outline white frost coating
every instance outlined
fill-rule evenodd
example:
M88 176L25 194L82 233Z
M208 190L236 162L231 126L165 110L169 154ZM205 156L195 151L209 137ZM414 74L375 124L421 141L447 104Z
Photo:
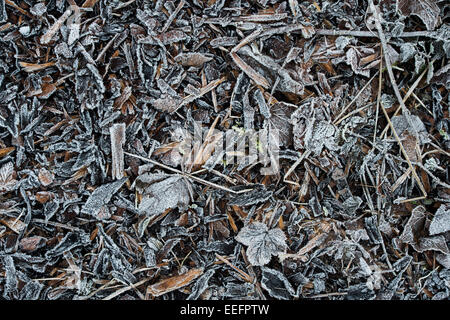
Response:
M243 228L236 237L236 240L247 246L248 246L246 253L250 264L254 266L263 266L270 262L272 255L276 255L280 252L284 252L287 248L286 243L286 237L282 230L278 228L276 228L269 231L266 224L260 222L255 222Z
M124 175L124 159L123 146L125 142L125 127L126 129L124 122L119 124L115 124L110 127L111 146L112 166L112 177L115 179L121 179Z
M434 217L430 225L429 230L430 235L433 235L446 232L450 230L450 206L445 204L442 204L438 209L436 212Z
M182 209L188 206L190 202L190 197L187 182L179 175L154 174L146 173L137 178L135 184L137 192L144 194L138 209L141 213L150 216L162 214L165 210L169 209L178 208Z

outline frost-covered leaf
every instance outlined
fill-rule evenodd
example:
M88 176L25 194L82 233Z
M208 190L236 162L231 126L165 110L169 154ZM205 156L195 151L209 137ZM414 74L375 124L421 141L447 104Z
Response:
M276 129L278 137L280 146L289 146L292 142L292 126L290 122L291 115L296 108L294 105L282 102L273 105L270 109L270 116L265 120L264 127L268 129L269 135L273 132L271 131Z
M443 266L448 269L450 269L450 254L437 254L436 257L436 261L440 263Z
M271 269L266 267L262 267L262 273L261 286L268 292L270 296L276 299L284 300L288 300L296 294L294 289L288 280L284 275L284 274L277 270Z
M65 252L73 249L80 246L84 246L90 243L89 235L81 231L71 232L67 233L65 237L52 249L46 252L45 256L47 259L56 257L61 255Z
M423 230L425 226L426 221L425 208L422 206L418 206L413 209L411 216L404 228L403 232L399 238L402 242L410 244L417 252L422 252L431 250L440 252L444 254L449 254L450 252L448 246L447 246L445 237L441 235L436 236L426 237L423 234Z
M418 133L420 139L420 143L427 143L431 141L428 137L428 132L425 126L418 116L414 115L402 115L400 116L394 116L391 120L394 127L398 135L401 136L406 130L413 135L414 131ZM409 120L413 126L413 128L410 127Z
M18 181L14 179L14 167L12 162L9 162L5 164L0 168L0 194L4 192L12 191L16 185Z
M347 50L346 55L346 63L351 66L352 69L355 74L360 74L366 77L370 76L370 71L363 68L362 69L363 65L361 63L361 53L353 47L352 47Z
M416 237L418 237L420 231L423 227L425 220L425 208L422 206L417 206L412 210L411 215L408 221L405 226L403 231L399 239L403 242L411 244L415 242Z
M232 196L230 200L229 205L248 206L263 202L268 200L272 195L272 191L267 190L264 185L254 185L247 187L252 187L252 190L244 193L239 194Z
M371 300L375 298L375 292L369 288L366 284L367 283L360 283L358 284L349 286L348 289L346 297L347 300Z
M450 252L448 247L446 241L445 237L441 235L438 236L426 237L420 239L418 244L416 247L413 243L413 248L419 252L429 251L431 250L440 252L444 254L449 254Z
M403 44L400 47L400 56L399 58L402 63L407 61L414 57L416 50L415 46L411 43L408 42Z
M45 168L41 168L39 171L38 175L40 183L44 186L48 186L49 185L53 182L54 178L54 174L49 171Z
M144 173L137 178L135 182L136 190L143 195L142 201L140 203L138 209L141 213L149 216L158 215L169 209L179 208L182 209L186 207L190 202L190 197L187 183L182 176L178 175L155 174L149 173Z
M208 282L214 274L216 270L210 269L201 276L200 276L192 287L192 291L190 295L185 299L187 300L197 300L200 296L208 287Z
M38 281L34 280L30 280L32 281L27 282L20 292L20 299L23 300L38 300L41 292L44 287L44 285Z
M450 89L450 64L447 64L447 65L443 67L436 71L430 81L433 83L444 85L447 89L447 90Z
M323 146L330 150L337 150L338 148L336 141L335 135L336 131L335 127L331 124L323 120L319 121L314 121L310 123L306 131L305 136L305 148L311 151L317 156L322 152Z
M271 117L271 115L270 110L268 106L261 90L258 89L254 91L253 97L254 99L259 108L260 113L267 119Z
M182 99L177 97L173 97L166 94L163 94L161 98L155 99L152 104L153 107L158 110L161 111L170 113L175 111L178 108L182 101Z
M246 253L250 264L256 266L261 266L270 262L272 255L275 255L286 250L286 237L282 230L278 228L268 230L267 225L260 222L255 222L243 228L236 237L236 240L247 246L248 246Z
M18 286L18 280L16 267L13 259L11 255L4 255L3 258L3 267L5 271L5 282L3 292L3 297L7 299L11 297L12 295L13 297L17 294Z
M354 215L357 210L363 202L361 198L357 196L353 196L348 198L344 201L343 206L347 214Z
M433 235L446 232L450 230L450 205L446 204L442 204L438 209L435 214L433 219L429 227L429 231L430 235Z
M442 22L439 16L440 10L436 0L398 0L397 3L399 11L405 16L414 15L418 16L426 26L427 30L434 30Z
M84 205L81 211L86 214L91 215L101 220L108 219L110 215L106 206L110 201L112 197L122 186L129 178L125 177L121 179L111 183L105 184L95 189Z

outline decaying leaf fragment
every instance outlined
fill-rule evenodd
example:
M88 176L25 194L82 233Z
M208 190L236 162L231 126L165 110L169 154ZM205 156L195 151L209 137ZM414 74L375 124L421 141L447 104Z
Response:
M147 293L153 296L157 297L167 293L184 287L190 284L194 280L203 274L203 268L195 268L197 269L192 269L183 274L171 277L154 284L147 287Z
M241 229L241 230L235 239L248 247L246 253L250 264L256 266L262 266L270 262L272 256L285 251L287 247L286 244L286 237L282 230L278 228L276 228L269 230L266 224L259 222L254 222Z
M190 66L199 67L203 65L205 63L212 60L212 58L204 55L200 53L181 53L175 57L174 60L184 66Z
M24 238L20 241L20 246L21 250L28 252L33 252L45 246L47 239L40 236L34 236L30 237Z

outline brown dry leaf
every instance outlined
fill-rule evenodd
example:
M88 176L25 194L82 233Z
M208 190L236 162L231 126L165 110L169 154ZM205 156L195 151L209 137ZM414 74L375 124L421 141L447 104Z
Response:
M20 66L24 68L24 71L29 73L39 71L52 66L55 65L55 62L50 62L41 64L37 64L24 62L19 62Z
M23 238L20 242L20 246L21 250L28 252L32 252L44 246L45 246L47 239L40 236L35 236L31 237Z
M418 157L416 151L417 144L417 140L413 135L409 134L408 134L402 139L402 143L405 150L409 158L412 162L416 162L418 161Z
M43 186L47 186L51 184L53 182L54 178L54 174L53 174L45 168L41 168L39 171L38 177L40 182Z
M300 249L296 254L285 254L283 253L279 255L280 259L283 260L287 258L291 258L298 259L303 260L301 261L307 260L306 254L315 248L320 246L326 241L329 236L330 232L332 229L332 225L325 220L319 223L319 232L310 239L307 244Z
M1 148L0 151L0 158L1 158L7 155L16 149L14 148L16 147L7 147L5 148Z
M269 83L266 79L247 64L234 52L232 52L231 55L234 61L238 67L242 69L249 77L259 85L267 89L270 87Z
M188 285L194 280L204 273L204 268L198 268L196 269L192 269L183 274L171 277L154 284L147 287L147 293L153 296L157 297L172 291L179 289Z
M181 53L175 57L175 61L179 63L183 66L190 66L199 67L203 65L203 64L212 60L212 58L204 55L200 53Z
M42 85L41 92L37 94L37 98L38 97L42 99L46 99L50 97L57 89L56 85L53 83L43 83Z
M36 193L35 197L38 202L42 204L46 203L47 202L54 197L54 194L50 192L44 191L40 191Z
M99 1L97 0L85 0L85 1L82 6L84 8L90 8L94 7L94 5Z
M26 224L17 218L7 217L1 220L0 221L0 222L18 234L26 227Z

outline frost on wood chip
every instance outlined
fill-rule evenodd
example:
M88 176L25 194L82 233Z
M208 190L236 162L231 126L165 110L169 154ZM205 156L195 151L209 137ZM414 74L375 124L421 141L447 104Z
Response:
M113 178L117 179L121 179L124 174L124 159L123 148L125 141L125 126L124 122L119 124L115 124L110 127L111 143L111 154L112 160L111 164L112 168L112 174Z

